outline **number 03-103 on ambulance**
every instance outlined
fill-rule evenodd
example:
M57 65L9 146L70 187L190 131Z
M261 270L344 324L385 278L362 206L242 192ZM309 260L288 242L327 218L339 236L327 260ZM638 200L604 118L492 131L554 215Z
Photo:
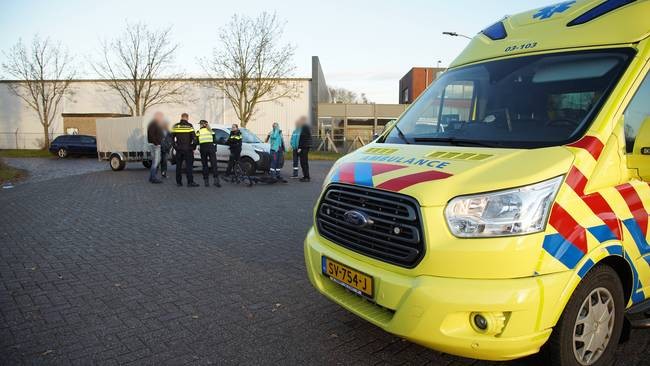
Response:
M305 240L305 259L310 281L322 294L360 317L396 335L443 352L479 359L508 360L536 353L544 347L548 365L610 365L617 346L634 327L650 327L650 253L648 216L650 211L650 9L649 0L572 0L508 17L481 31L433 85L372 143L337 161L328 175L314 213L314 226Z

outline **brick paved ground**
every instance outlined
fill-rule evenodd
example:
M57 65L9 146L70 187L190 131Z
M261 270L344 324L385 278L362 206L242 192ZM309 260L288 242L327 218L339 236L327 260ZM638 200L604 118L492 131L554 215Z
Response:
M274 186L180 189L170 182L156 187L145 183L145 170L107 171L22 184L13 189L0 191L0 364L184 364L379 364L494 365L436 353L392 336L350 314L317 294L306 280L301 242L310 224L310 213L328 164L316 163L313 183ZM633 340L619 349L619 365L647 365L646 353L650 350L650 333L633 332ZM535 358L506 365L539 365Z

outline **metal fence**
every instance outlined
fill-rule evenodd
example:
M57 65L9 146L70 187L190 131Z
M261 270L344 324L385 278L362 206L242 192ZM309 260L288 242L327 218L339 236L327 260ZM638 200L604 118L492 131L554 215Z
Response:
M43 132L0 132L0 149L42 149L45 141ZM62 134L60 133L51 133L49 136L51 141Z

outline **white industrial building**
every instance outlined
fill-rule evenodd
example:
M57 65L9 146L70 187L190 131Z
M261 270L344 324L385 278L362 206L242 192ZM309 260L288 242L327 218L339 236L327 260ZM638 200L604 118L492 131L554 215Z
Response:
M271 128L273 122L279 122L285 134L290 134L295 120L304 115L315 119L319 102L329 102L329 95L317 57L313 57L312 66L312 78L302 78L288 79L288 82L295 83L297 92L294 97L258 104L255 114L247 126L253 132L261 136L266 135ZM81 124L94 124L94 116L128 115L129 111L116 92L105 85L99 80L74 80L71 85L71 95L62 101L51 129L51 137L74 132L84 133L84 128L75 126L76 120ZM189 79L177 81L187 83L187 96L182 104L166 104L155 106L147 111L147 116L161 110L173 124L177 122L183 112L189 113L191 122L198 124L199 119L207 119L210 123L223 124L240 123L230 103L217 88L207 86L205 80ZM36 149L41 147L43 136L43 129L35 112L9 90L9 83L18 81L2 80L0 84L0 149Z

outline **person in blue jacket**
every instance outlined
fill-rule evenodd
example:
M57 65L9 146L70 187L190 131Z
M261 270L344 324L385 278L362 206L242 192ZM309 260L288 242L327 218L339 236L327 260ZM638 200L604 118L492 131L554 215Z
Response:
M295 179L299 179L299 155L298 151L301 132L302 126L299 119L296 122L296 127L291 135L290 144L292 150L293 170L291 178Z
M281 161L283 157L284 151L284 145L282 133L277 122L273 123L273 127L272 131L268 134L267 139L270 145L271 161L271 175L277 179L282 180L281 173Z

